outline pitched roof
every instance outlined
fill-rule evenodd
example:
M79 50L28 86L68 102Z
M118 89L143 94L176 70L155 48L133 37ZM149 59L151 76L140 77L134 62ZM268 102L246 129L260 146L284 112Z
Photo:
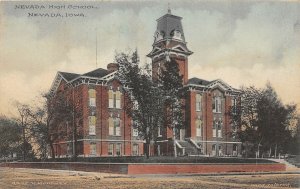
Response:
M83 76L96 77L102 77L110 73L108 70L100 68L96 69L92 71L88 72L84 74L83 75Z
M188 84L201 85L206 85L210 83L210 81L205 80L198 78L194 77L188 80Z
M75 78L79 76L79 74L74 73L62 72L58 72L68 81L70 81Z
M177 30L181 32L183 41L185 41L184 36L183 28L182 25L181 21L182 17L176 16L169 13L157 19L157 31L165 33L164 38L172 38L171 33L173 30Z

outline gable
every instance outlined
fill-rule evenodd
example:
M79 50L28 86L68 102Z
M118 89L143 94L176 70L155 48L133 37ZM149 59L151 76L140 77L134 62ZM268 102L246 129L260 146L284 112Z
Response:
M209 84L206 86L211 90L216 89L220 89L221 91L225 91L232 90L232 87L228 85L228 84L223 81L219 79L214 81L213 81Z

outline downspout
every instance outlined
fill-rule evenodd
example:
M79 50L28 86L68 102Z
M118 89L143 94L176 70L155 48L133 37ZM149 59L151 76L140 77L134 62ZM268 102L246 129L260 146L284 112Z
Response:
M126 155L125 151L126 147L125 149L126 142L125 139L126 141L126 137L125 130L126 132L125 124L126 126L125 121L126 123L125 118L126 115L124 114L126 113L125 108L125 94L123 94L123 104L124 104L123 107L123 112L124 116L123 114L124 120L123 118L124 122L123 120L124 124L123 122L124 128L124 144L123 148L124 148L123 154ZM122 104L122 103L120 104L121 106Z
M101 94L100 105L100 148L101 146L100 151L100 156L102 156L103 141L102 140L102 131L103 129L102 124L103 126L102 122L103 124L102 115L102 104L103 106L102 102L103 98L102 99L103 95L103 82L101 83L100 94L101 92L100 96Z
M207 134L208 120L207 121L208 115L207 117L208 113L208 92L206 95L206 121L205 134L206 132L205 139L206 139L205 146L205 153L207 156Z

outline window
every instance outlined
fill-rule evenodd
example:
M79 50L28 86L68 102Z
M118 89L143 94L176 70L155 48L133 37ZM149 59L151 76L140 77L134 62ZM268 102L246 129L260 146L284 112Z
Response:
M94 106L92 107L96 106L96 93L95 89L89 89L88 94L89 92L89 106Z
M131 120L133 121L131 121L132 127L132 134L135 138L136 137L138 136L138 132L137 125L136 121Z
M201 98L202 98L201 94L196 94L196 111L201 111Z
M237 156L237 152L238 148L237 144L233 144L233 156Z
M133 156L138 156L139 154L139 148L138 144L133 144L133 148L132 153Z
M96 128L95 130L96 122L96 117L94 116L89 116L89 135L95 135L96 133Z
M218 147L218 156L222 156L223 155L222 150L222 146L220 144Z
M121 107L121 91L120 93L119 88L118 86L118 91L114 92L111 88L109 91L109 108L116 108L120 109Z
M237 113L237 100L238 99L234 98L231 100L232 106L232 113L235 114Z
M120 119L119 118L115 118L114 121L114 135L119 136L121 135L120 130Z
M217 124L218 133L218 137L222 138L222 121L218 121Z
M90 146L90 154L92 155L96 155L96 144L95 143L91 143Z
M116 154L117 156L121 156L121 144L116 144Z
M201 137L202 135L202 121L199 117L196 121L196 136Z
M113 108L114 107L113 104L114 99L113 98L113 91L111 90L109 90L109 108Z
M212 147L212 156L216 156L216 144L213 144Z
M108 155L112 156L113 155L113 151L114 145L113 144L109 144L108 149Z
M161 126L158 126L158 137L161 137L162 135L162 130Z
M114 135L114 127L113 118L111 117L109 117L109 135Z
M121 108L121 95L120 91L117 91L116 93L115 100L116 98L116 103L115 101L116 106L115 107L119 109Z
M137 137L138 135L138 129L133 129L133 136Z
M213 137L216 137L216 134L217 122L215 119L213 122Z
M221 106L222 102L221 101L221 97L219 97L215 96L213 99L212 107L213 111L213 112L217 113L221 113Z
M120 118L115 118L109 117L109 135L114 136L121 136L120 123Z

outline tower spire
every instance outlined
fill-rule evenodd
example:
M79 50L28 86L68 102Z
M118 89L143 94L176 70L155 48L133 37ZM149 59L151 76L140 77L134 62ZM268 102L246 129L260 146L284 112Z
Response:
M170 3L168 3L168 14L171 14Z

